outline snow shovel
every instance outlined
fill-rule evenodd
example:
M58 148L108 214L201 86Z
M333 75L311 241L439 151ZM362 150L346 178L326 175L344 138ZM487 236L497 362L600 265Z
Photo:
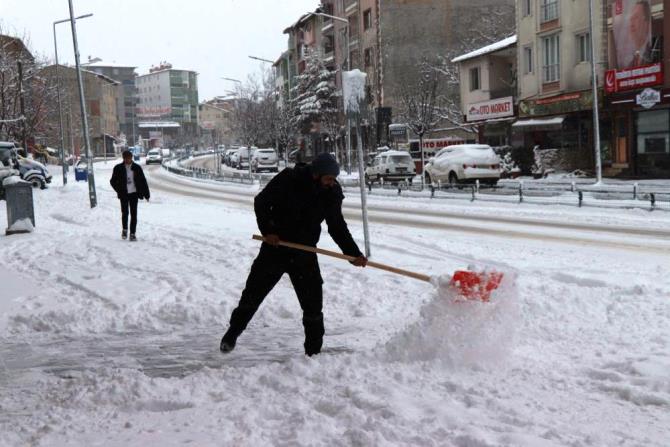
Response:
M502 280L503 274L500 272L477 272L465 270L459 270L454 273L449 284L458 290L463 297L470 300L478 300L486 302L490 300L491 293L498 288ZM290 248L324 255L349 261L353 261L357 258L336 252L286 241L280 241L278 245ZM367 266L427 282L431 282L431 277L423 274L401 269L372 261L368 261ZM259 235L254 235L252 239L260 241L265 241L263 236Z

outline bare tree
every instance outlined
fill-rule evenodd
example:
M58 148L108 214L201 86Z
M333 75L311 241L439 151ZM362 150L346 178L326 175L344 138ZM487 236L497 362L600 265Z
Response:
M410 130L419 137L419 148L421 152L422 180L422 189L425 184L424 168L425 164L423 145L424 136L435 128L444 119L440 112L443 108L443 96L439 95L441 78L440 74L427 63L423 63L419 68L420 73L413 77L417 82L405 84L400 96L401 108L400 113Z

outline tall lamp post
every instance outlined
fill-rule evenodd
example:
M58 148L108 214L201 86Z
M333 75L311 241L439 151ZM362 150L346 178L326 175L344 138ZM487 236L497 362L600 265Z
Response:
M93 208L97 206L97 198L94 178L93 161L90 144L90 139L87 115L86 107L84 99L84 92L80 61L79 49L78 45L76 29L76 20L72 0L68 0L69 6L74 51L78 85L79 89L80 103L85 146L87 157L87 175L89 190L90 207Z
M594 0L589 0L590 32L591 59L593 108L593 121L594 143L596 170L596 185L602 184L602 169L600 131L598 90L596 69L595 50L595 29Z
M64 130L62 113L60 86L58 52L56 28L56 25L70 21L72 19L64 19L53 22L53 27L54 47L55 63L56 85L57 93L58 111L60 130L61 149L60 153L62 166L63 185L67 185L67 165L65 159L65 153ZM93 14L86 14L76 17L76 19L81 19L93 16Z
M313 15L331 19L345 24L345 38L347 67L347 71L351 71L350 42L349 43L350 36L349 21L344 18L319 12L314 12ZM349 117L347 117L346 135L347 159L347 174L351 174L351 121Z

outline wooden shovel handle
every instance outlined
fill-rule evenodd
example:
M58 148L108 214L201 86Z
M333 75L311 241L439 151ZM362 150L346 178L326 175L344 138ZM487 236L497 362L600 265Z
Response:
M286 247L300 250L324 255L349 261L354 261L356 257L346 255L336 252L290 242L280 241L278 245ZM431 281L430 276L397 268L376 262L368 261L367 266L383 270L427 282ZM263 237L259 235L254 235L253 240L264 241Z

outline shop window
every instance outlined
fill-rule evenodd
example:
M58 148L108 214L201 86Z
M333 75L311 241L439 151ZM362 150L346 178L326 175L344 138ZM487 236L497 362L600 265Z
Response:
M470 82L470 91L475 91L480 89L480 68L478 67L474 67L476 68L471 68L469 72Z
M665 154L670 153L670 110L661 110L637 113L636 121L637 129L637 150L639 154Z

